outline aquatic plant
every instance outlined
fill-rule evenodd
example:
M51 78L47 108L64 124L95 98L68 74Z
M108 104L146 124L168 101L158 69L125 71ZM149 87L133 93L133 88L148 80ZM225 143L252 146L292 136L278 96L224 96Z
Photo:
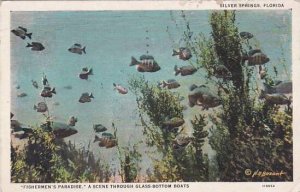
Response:
M144 129L144 134L146 138L146 144L151 147L155 147L155 151L148 151L148 154L153 161L153 171L148 170L148 180L157 182L162 181L204 181L208 180L207 167L206 160L201 149L205 140L202 140L207 137L208 133L202 129L206 124L202 116L196 117L192 122L195 131L190 146L188 143L186 147L179 147L177 150L174 146L174 141L179 133L168 131L164 123L168 119L176 117L179 118L183 118L183 108L180 104L178 96L170 91L165 89L161 89L147 81L142 77L132 77L129 82L130 90L136 95L136 99L139 111L140 120Z
M71 182L108 182L111 175L106 165L99 159L96 160L93 153L86 149L77 149L70 141L67 145L63 140L56 139L53 133L39 128L35 128L29 137L24 149L16 149L11 146L11 181L18 183L25 183L27 182L32 183Z
M140 171L140 166L142 155L139 153L138 148L139 143L138 143L134 145L133 146L131 150L129 147L121 147L123 148L118 147L118 154L121 167L121 169L119 173L121 175L122 181L127 183L130 182L136 182L138 174Z
M235 23L235 11L213 11L210 18L210 24L212 29L210 38L208 38L201 34L192 42L187 42L196 58L196 62L192 64L198 66L206 71L207 77L212 87L217 87L219 95L222 101L222 109L211 119L214 125L210 130L211 134L209 138L209 142L211 146L216 152L216 158L218 174L214 180L227 181L288 181L292 180L292 137L291 132L292 116L291 112L279 110L279 107L269 105L268 103L259 100L257 92L258 87L252 88L258 81L254 76L254 68L247 65L243 56L250 46L249 41L243 42L239 36L239 30ZM252 177L244 173L246 169L276 172L283 170L286 174L279 177ZM232 76L230 79L216 79L214 76L214 69L220 64L224 65L230 72ZM268 76L263 80L270 85L274 82L271 76ZM190 30L187 26L187 31Z

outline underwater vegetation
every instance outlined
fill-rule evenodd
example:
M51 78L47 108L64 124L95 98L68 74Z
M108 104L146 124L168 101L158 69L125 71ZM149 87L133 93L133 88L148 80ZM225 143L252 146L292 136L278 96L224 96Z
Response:
M181 95L176 92L177 88L183 86L173 78L158 84L147 80L145 72L152 73L160 70L163 65L158 65L152 56L144 55L138 60L133 57L130 66L135 65L138 73L143 75L131 76L128 81L128 89L117 83L113 84L114 89L121 95L125 96L131 92L135 97L137 105L138 123L143 131L143 138L138 142L125 145L120 144L116 126L112 122L113 134L104 132L108 130L103 124L93 124L94 133L102 134L102 138L95 136L95 140L101 148L115 148L120 170L113 171L112 165L95 156L88 146L79 149L73 144L57 137L51 129L51 123L48 131L39 127L30 129L26 145L21 149L11 146L11 181L18 183L35 182L113 182L111 177L120 176L122 182L139 182L139 176L147 182L196 182L219 181L223 182L242 181L293 181L293 135L292 122L293 118L292 97L292 81L278 81L278 71L274 68L275 76L270 74L266 67L271 61L254 40L255 35L241 30L236 26L236 11L212 11L209 22L211 29L210 34L196 34L191 31L188 21L182 11L182 16L187 26L182 38L185 45L173 51L173 56L177 56L185 65L174 67L175 75L186 76L192 75L200 70L204 71L205 79L194 76L195 84L191 85L189 95L185 98L189 103L188 109L193 107L198 109L197 114L190 117L185 116ZM151 164L145 175L141 175L143 155L147 155L151 159ZM77 54L85 54L85 47L75 43L68 51ZM94 94L86 92L79 99L80 103L91 102ZM24 29L19 28L15 34L23 39L32 37ZM202 150L205 144L209 144L215 154L211 158ZM92 75L92 69L83 68L80 78L87 80L88 75ZM50 97L56 92L54 88L44 87L44 97ZM38 103L35 108L38 112L47 111L47 106L42 103ZM264 171L283 174L278 175L264 176L259 175L258 171ZM77 123L77 118L72 117L72 124ZM146 145L145 153L141 152L140 148ZM282 59L279 64L284 65L286 60ZM192 131L186 130L189 125Z
M56 139L54 133L46 131L40 128L36 128L29 137L27 143L23 149L15 148L11 145L11 178L12 182L21 183L37 183L60 182L67 183L90 182L108 182L111 176L111 173L108 165L104 162L100 161L100 159L96 159L93 153L87 148L78 149L71 142L67 143L60 139Z

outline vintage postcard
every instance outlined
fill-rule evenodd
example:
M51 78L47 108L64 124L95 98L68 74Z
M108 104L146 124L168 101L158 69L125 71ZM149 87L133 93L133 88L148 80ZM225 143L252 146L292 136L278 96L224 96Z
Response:
M0 188L2 192L17 191L225 191L283 191L300 192L299 157L299 100L299 33L300 4L296 1L146 1L14 2L1 2L1 93Z

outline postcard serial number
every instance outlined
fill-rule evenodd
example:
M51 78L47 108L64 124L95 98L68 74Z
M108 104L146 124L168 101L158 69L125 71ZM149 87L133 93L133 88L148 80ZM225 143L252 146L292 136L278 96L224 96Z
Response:
M274 188L276 186L272 184L263 184L262 187L265 188Z

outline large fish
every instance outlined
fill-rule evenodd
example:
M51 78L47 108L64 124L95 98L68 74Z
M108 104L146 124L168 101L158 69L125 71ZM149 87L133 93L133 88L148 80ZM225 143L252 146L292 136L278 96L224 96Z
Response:
M240 37L244 39L250 39L254 37L253 34L252 34L249 32L240 32Z
M122 86L118 84L118 85L114 83L113 82L114 89L115 89L121 94L127 94L128 93L128 89L123 87L124 86Z
M159 70L160 70L160 66L157 63L152 56L145 57L145 55L140 57L141 59L142 57L141 61L137 61L134 57L131 57L131 64L128 66L132 66L136 65L137 71L142 72L155 72Z
M53 132L56 138L63 138L68 137L77 133L79 132L74 128L73 127L68 125L64 123L58 122L47 122L43 124L42 123L41 128L43 128L43 129L48 131L48 130Z
M182 135L178 135L173 141L173 149L177 150L185 147L192 141L192 138L188 136Z
M184 119L178 117L174 117L170 119L163 122L163 125L169 128L179 127L180 126L184 124L185 123Z
M178 55L178 58L185 61L190 59L192 56L191 52L189 48L181 47L180 46L179 50L173 50L173 52L172 56L174 56Z
M279 81L273 86L271 86L265 83L264 82L264 86L265 90L264 91L269 94L276 93L283 94L287 94L292 93L292 81Z
M118 142L117 139L114 138L102 137L101 138L96 135L95 136L94 143L98 141L99 141L98 145L100 146L98 147L102 147L111 148L117 146Z
M101 132L107 131L107 128L101 124L95 124L94 123L93 128L96 133Z
M181 76L185 76L194 74L197 70L196 68L190 65L186 66L183 66L178 68L176 64L174 68L175 74L176 77L178 74L181 74Z
M201 106L205 109L213 108L218 106L221 105L221 101L218 95L213 93L207 86L203 85L199 86L193 85L194 86L190 87L190 92L188 95L189 102L189 106L192 107L196 105Z
M175 79L170 79L166 81L161 81L163 82L159 84L161 88L162 86L162 88L167 87L169 89L175 89L181 86L180 85Z
M272 105L290 105L291 103L291 97L288 98L288 97L282 94L275 93L273 94L264 94L260 96L260 98L264 98L265 99L267 104Z
M37 42L32 42L31 44L29 43L28 42L26 47L31 47L31 50L34 51L41 51L45 49L45 48L41 43Z
M34 105L33 109L37 111L38 112L44 113L45 112L48 110L47 104L44 102L40 102L36 105Z
M32 131L33 131L31 127L23 124L16 120L11 120L11 128L13 132L18 132L23 131L24 133L25 134L32 133Z
M227 79L231 78L232 76L229 70L223 65L219 65L217 66L212 70L214 70L214 74L216 78L220 78Z
M17 28L10 31L17 36L18 36L24 40L27 36L30 40L31 38L32 33L27 33L27 29L23 27L18 26L20 27Z
M259 49L252 49L248 51L248 56L251 56L257 53L261 53L263 52Z
M79 102L82 103L91 102L91 98L95 98L94 97L92 93L88 94L90 93L82 93L81 98L80 96Z
M48 86L45 86L41 93L39 94L43 97L47 97L51 98L53 94L56 94L55 88L50 89L52 88Z
M76 43L68 49L69 52L74 53L81 55L82 55L82 53L86 54L86 49L85 51L86 47L84 47L82 48L81 44Z
M271 60L267 57L268 56L262 53L256 53L247 57L244 58L247 60L248 60L248 65L251 66L258 65L262 65L270 61Z
M79 78L82 79L87 80L89 75L93 75L93 71L92 68L88 69L87 67L84 67L79 75Z

